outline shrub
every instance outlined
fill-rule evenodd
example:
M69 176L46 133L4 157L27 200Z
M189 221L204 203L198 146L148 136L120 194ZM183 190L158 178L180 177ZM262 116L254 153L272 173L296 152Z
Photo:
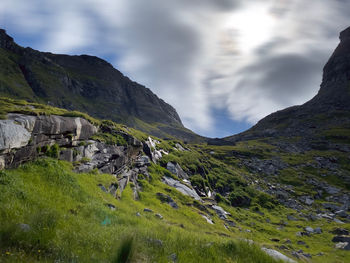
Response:
M51 146L48 146L46 152L45 150L45 154L49 157L58 159L57 158L59 157L60 149L58 145L59 144L55 144L50 147Z

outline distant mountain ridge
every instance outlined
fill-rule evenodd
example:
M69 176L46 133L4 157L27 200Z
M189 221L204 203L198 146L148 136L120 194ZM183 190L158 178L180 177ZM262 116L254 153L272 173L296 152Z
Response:
M338 143L350 141L350 69L350 27L340 33L340 43L325 66L323 72L323 80L318 94L311 100L300 106L295 106L273 113L259 121L255 126L248 130L239 134L224 138L226 140L233 142L262 138L266 138L270 140L277 140L278 138L295 137L300 137L299 145L301 149L306 148L330 147L332 140L338 142L331 147L342 147Z
M186 140L190 140L200 137L184 127L179 116L174 108L159 98L149 89L129 79L107 62L97 57L85 55L76 56L62 55L36 51L30 48L24 48L16 44L12 37L8 36L5 30L0 29L0 96L4 96L38 102L73 110L81 111L102 119L110 119L139 129L159 137L167 137L172 136Z

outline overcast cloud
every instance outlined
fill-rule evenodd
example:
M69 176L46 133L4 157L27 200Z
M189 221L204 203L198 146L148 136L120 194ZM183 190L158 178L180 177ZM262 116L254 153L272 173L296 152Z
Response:
M36 38L37 42L33 41L33 47L42 50L63 53L86 53L108 57L113 65L134 80L147 86L159 96L176 108L186 126L200 133L207 133L221 127L215 127L215 113L219 110L227 111L231 119L252 124L272 112L292 105L304 103L316 94L321 81L322 69L332 51L337 45L339 32L349 26L350 1L341 0L179 0L106 0L1 0L0 5L0 26Z

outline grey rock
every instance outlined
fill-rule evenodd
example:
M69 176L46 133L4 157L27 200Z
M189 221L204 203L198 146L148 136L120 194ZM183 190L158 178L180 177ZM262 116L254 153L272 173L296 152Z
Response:
M336 218L334 218L333 221L339 224L346 224L344 222Z
M226 217L231 215L231 214L227 212L221 207L216 205L212 205L211 208L216 212L220 219L224 219L224 220L228 218Z
M210 217L204 214L199 214L208 222L206 223L213 224L214 224L214 223Z
M188 179L189 177L183 170L180 166L180 165L176 163L168 162L167 164L167 168L170 172L178 177L178 178L183 179Z
M160 219L163 219L163 216L160 214L158 213L154 215L156 216L156 217Z
M335 248L345 250L350 250L350 243L348 242L337 242L339 243L335 244Z
M164 203L164 202L169 204L169 205L175 209L179 208L178 207L178 206L174 200L169 196L162 193L157 193L156 195L159 200Z
M117 209L116 208L113 204L108 203L105 205L113 211Z
M31 229L30 225L22 223L18 224L19 229L24 232L29 232Z
M290 221L297 221L298 219L291 215L287 215L287 219Z
M101 184L99 184L98 187L103 191L107 193L108 192L106 188Z
M298 232L297 231L296 236L302 237L300 236L310 236L310 233L308 232L304 232L300 231L302 232Z
M27 145L31 137L31 133L24 127L13 120L0 120L0 151L5 150L9 150L15 148L19 148L23 147Z
M308 226L309 227L305 227L304 230L309 233L314 233L314 229L313 228Z
M145 209L142 211L147 212L153 213L153 210L152 210L148 208L143 208Z
M175 147L180 151L186 151L186 150L181 144L177 143L176 142Z
M111 194L115 197L116 197L116 193L118 188L118 184L114 183L112 183L109 187L108 192Z
M230 220L225 220L225 222L228 226L233 227L237 226L236 225L236 223L234 221Z
M333 237L332 242L346 242L350 243L350 236L349 236L339 235L341 236L337 236Z
M138 157L138 158L135 163L137 166L138 167L149 166L151 163L149 157L144 155L145 156L142 156Z
M201 199L196 192L196 191L188 187L187 185L183 184L180 182L169 177L165 177L167 176L163 177L163 182L168 185L175 188L183 194L186 195L190 196L197 200L201 200Z
M316 227L314 230L314 233L317 234L322 234L323 231L322 230L320 227Z
M277 260L280 260L284 262L291 263L297 263L296 261L286 256L278 251L271 249L266 248L262 248L262 250L272 257Z
M308 216L311 221L315 221L320 219L321 217L314 214L311 214Z
M340 191L340 189L332 186L326 186L323 188L327 193L328 194L334 195L332 194L338 194Z
M171 261L171 262L176 263L177 261L177 255L178 254L174 253L170 255L169 258Z
M314 200L310 198L306 198L305 200L305 204L310 206L311 205L314 203Z
M64 160L69 162L73 162L73 150L71 149L64 149L66 150L61 150L59 158L60 160Z
M341 207L335 204L331 203L324 203L322 204L324 208L329 210L333 212L341 210Z
M348 216L347 212L343 210L340 210L335 212L336 216L338 216L344 218L348 217Z
M338 235L349 235L349 231L347 229L341 228L337 228L333 230L330 232L330 233Z
M137 217L141 217L141 215L138 211L136 214Z

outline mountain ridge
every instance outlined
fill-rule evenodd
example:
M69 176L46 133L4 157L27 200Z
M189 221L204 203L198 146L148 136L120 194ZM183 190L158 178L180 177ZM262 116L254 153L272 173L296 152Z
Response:
M13 38L7 34L4 29L0 29L0 77L0 94L4 96L47 104L67 109L85 112L95 117L103 119L110 119L140 129L158 137L175 137L187 140L202 140L202 138L183 126L181 119L174 108L158 97L148 88L131 80L103 59L93 56L85 55L73 56L39 51L29 48L24 48L16 44Z

